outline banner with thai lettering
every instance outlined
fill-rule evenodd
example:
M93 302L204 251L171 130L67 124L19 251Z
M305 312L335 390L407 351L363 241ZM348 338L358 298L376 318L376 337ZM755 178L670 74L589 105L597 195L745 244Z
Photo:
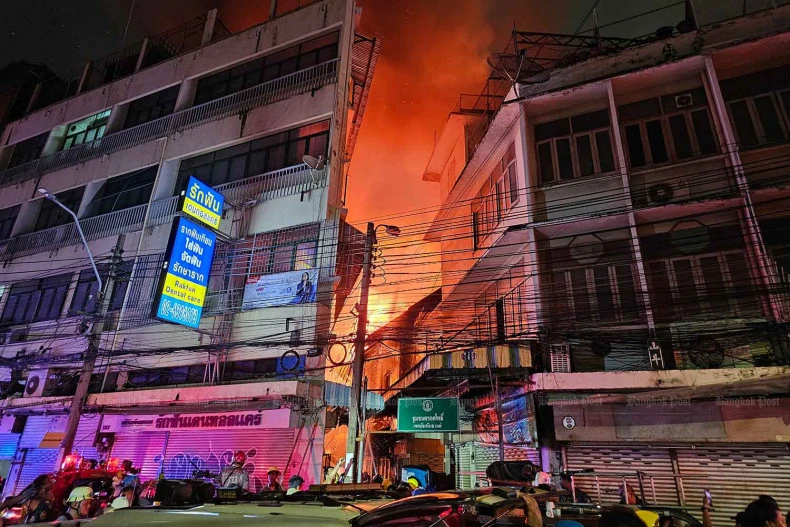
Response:
M207 185L198 180L190 175L186 189L183 193L183 201L181 207L182 212L215 229L219 229L221 221L224 204L224 196Z
M242 309L246 310L251 309L292 304L305 304L315 302L318 273L318 269L308 269L274 274L250 277L244 289Z
M286 428L290 427L290 409L285 409L272 410L237 412L219 412L200 414L139 415L105 416L101 432L144 431L201 430L217 429Z
M505 398L504 393L501 404L503 440L505 444L517 445L534 443L536 438L534 408L531 397L527 395L518 395L512 398ZM495 404L475 411L474 426L479 435L481 441L487 443L499 443L499 423L497 410Z

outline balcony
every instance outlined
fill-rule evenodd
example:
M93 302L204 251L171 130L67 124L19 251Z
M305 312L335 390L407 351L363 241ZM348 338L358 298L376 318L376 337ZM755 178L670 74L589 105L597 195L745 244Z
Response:
M321 174L302 164L266 173L239 181L219 185L213 188L223 194L230 205L240 204L247 200L262 201L299 193L326 186L328 179L326 170ZM140 231L145 223L149 227L168 223L177 212L179 195L153 202L146 223L146 204L80 220L86 240L91 241L124 233ZM63 225L19 236L0 243L0 260L6 260L73 245L81 244L78 231L73 221Z
M253 87L243 91L181 111L138 126L107 135L99 139L0 172L0 187L18 184L43 175L70 167L151 141L178 132L244 112L260 106L268 105L311 91L316 90L337 80L338 58Z

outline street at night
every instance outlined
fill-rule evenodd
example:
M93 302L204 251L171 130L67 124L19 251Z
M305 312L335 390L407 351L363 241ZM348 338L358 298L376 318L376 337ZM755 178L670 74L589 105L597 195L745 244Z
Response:
M790 202L790 2L785 0L222 0L5 0L0 9L0 525L226 525L476 527L788 527L790 502Z

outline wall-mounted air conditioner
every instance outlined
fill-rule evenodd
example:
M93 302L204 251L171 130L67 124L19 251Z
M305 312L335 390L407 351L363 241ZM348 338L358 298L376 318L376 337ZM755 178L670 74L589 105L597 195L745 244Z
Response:
M686 108L690 107L694 105L693 97L691 93L685 93L683 94L675 95L674 100L676 109Z
M551 344L550 349L550 362L551 372L558 373L571 373L571 365L569 345L565 343L560 344Z
M51 371L46 369L42 370L33 370L29 371L26 382L23 394L24 397L40 397L42 396L51 376Z
M669 204L678 203L688 200L690 197L690 189L687 181L683 180L679 180L669 183L659 183L647 186L647 192L648 204L651 206L661 206Z

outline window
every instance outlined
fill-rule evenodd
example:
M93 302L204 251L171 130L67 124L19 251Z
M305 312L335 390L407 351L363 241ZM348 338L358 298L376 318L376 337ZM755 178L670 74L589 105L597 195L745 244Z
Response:
M518 180L515 162L515 144L511 142L505 154L497 164L472 203L472 216L475 248L479 247L483 240L496 226L503 218L505 213L517 202L519 194Z
M540 182L544 184L613 171L614 161L611 144L609 113L606 109L589 113L535 125L535 136L538 155L538 164L540 175Z
M234 273L244 273L245 277L250 277L299 270L313 269L316 265L319 231L319 224L312 224L304 226L266 233L256 234L253 239L242 243L237 250L238 254L235 260L244 262L244 270L234 265Z
M177 85L172 87L133 101L130 103L124 126L125 129L146 123L173 113L178 95L180 86Z
M656 318L660 320L667 320L672 317L694 317L698 315L748 313L754 312L757 307L749 287L751 283L747 264L742 251L734 251L687 256L649 262L648 273Z
M58 205L49 199L41 199L41 207L38 214L34 230L35 231L56 227L64 224L73 221L72 217ZM84 187L73 189L56 194L56 198L65 206L76 213L79 209L80 204L84 193Z
M722 95L727 104L728 111L736 133L739 146L747 148L784 141L788 138L788 130L790 126L790 85L787 80L790 68L784 67L725 80L721 82Z
M705 92L701 88L678 94L668 95L624 105L617 109L623 124L623 133L626 143L626 150L630 166L635 167L677 161L716 153L718 149L710 118Z
M80 273L68 313L73 316L83 313L94 313L97 308L96 302L99 290L95 275L92 269L83 269ZM116 311L121 309L128 285L128 278L132 272L133 260L129 260L122 263L121 270L114 283L109 306L109 311ZM105 266L99 266L103 281L107 279L109 268Z
M199 105L284 76L295 72L336 58L338 51L338 33L336 32L284 49L273 54L212 75L200 80L197 85L194 105Z
M294 129L182 161L179 170L179 177L176 187L176 193L180 193L185 187L188 177L193 176L210 186L236 181L302 163L302 156L308 154L316 157L327 154L329 131L329 120Z
M15 167L26 163L34 161L40 158L49 136L49 132L44 133L33 137L20 142L15 145L8 167L9 168Z
M64 303L71 279L71 273L53 277L16 283L12 286L1 317L0 322L11 325L58 319Z
M549 282L552 300L551 309L553 319L559 323L586 322L619 322L637 319L640 313L636 296L631 265L626 263L620 264L604 264L589 268L579 268L553 272Z
M88 205L85 218L92 217L129 208L148 203L155 182L158 166L148 168L106 180L102 186Z
M14 226L20 210L21 205L18 205L0 210L0 241L10 238Z
M69 125L64 140L62 150L66 150L72 147L93 141L100 138L104 135L111 110L107 110Z

